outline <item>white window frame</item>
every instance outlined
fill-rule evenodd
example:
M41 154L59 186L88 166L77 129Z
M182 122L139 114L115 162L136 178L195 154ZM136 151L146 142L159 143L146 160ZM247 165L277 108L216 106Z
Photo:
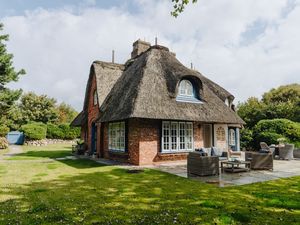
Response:
M163 121L162 124L161 150L162 153L173 153L186 152L193 151L194 149L193 125L193 123L191 122L165 121Z
M109 150L112 151L118 151L125 152L125 122L111 122L113 123L109 123L108 136Z
M194 97L194 88L192 84L189 80L183 79L185 80L180 81L179 88L179 95L182 96L190 97ZM189 93L190 92L192 93Z
M229 145L231 146L235 146L236 144L236 131L232 128L230 128L229 131L229 138L228 142L229 140Z

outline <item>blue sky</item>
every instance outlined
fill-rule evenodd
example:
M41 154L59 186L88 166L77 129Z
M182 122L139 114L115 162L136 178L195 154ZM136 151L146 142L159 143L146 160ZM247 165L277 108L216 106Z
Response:
M112 0L108 1L92 0L9 0L0 0L0 20L5 26L4 33L10 34L10 40L7 44L9 52L14 53L14 63L16 68L23 68L28 72L19 82L11 84L11 88L22 88L25 92L34 91L39 94L45 94L72 105L79 111L82 107L85 88L91 63L95 60L111 61L111 51L115 49L115 58L118 63L124 63L130 56L133 42L139 38L144 39L154 44L154 40L157 35L159 44L169 47L171 51L175 52L179 60L188 67L192 61L196 69L231 92L236 98L236 102L245 100L252 95L258 97L271 88L290 83L300 83L300 66L299 62L300 48L300 32L299 28L300 14L300 0L272 0L272 4L267 0L201 0L196 4L188 6L183 14L175 19L169 15L172 8L171 0Z
M120 6L126 7L127 10L134 12L136 9L135 5L136 5L134 1L126 0L8 0L10 1L4 0L0 0L0 13L1 17L18 15L22 14L26 11L34 10L38 8L42 8L50 10L57 10L57 9L73 7L78 9L86 7L94 7L101 8L105 9L113 7Z

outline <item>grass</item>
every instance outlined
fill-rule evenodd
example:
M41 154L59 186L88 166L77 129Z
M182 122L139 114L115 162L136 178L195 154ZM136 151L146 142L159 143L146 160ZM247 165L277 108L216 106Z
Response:
M70 149L66 146L56 145L51 147L26 147L25 152L15 158L21 157L45 159L44 161L20 160L13 161L8 160L0 165L0 224L152 224L273 224L297 224L300 220L300 177L296 177L249 185L220 188L207 184L148 169L141 173L128 173L126 169L110 166L106 166L87 160L69 160L51 161L47 160L63 153L68 156ZM40 151L49 152L49 155L40 153Z
M37 146L23 146L23 153L21 153L15 156L9 158L9 160L39 160L47 158L50 159L61 158L72 155L71 154L71 148L70 144L53 144L55 145L41 146L43 147Z

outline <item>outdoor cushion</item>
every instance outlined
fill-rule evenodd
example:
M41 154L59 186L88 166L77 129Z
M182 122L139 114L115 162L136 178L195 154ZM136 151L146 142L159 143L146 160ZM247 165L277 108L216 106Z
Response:
M209 156L211 156L211 148L202 148L205 153Z
M211 156L220 156L218 157L222 156L223 152L223 150L216 147L212 147L211 150Z

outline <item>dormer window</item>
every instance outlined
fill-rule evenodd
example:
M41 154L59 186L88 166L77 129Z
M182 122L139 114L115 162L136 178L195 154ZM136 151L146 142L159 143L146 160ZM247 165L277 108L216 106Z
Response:
M94 91L93 99L93 103L95 107L96 106L98 102L97 91Z
M184 79L180 81L178 90L178 94L176 100L182 102L188 102L197 103L201 103L200 99L197 97L195 88L192 82L186 79Z
M187 80L183 80L180 82L179 89L179 95L191 97L193 96L193 86L191 82Z

